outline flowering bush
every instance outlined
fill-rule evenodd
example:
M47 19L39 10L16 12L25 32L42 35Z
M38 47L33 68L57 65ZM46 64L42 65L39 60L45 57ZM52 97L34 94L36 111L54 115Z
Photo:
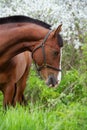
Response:
M32 1L26 0L15 0L17 1L11 0L0 0L0 17L2 17L12 15L26 15L35 18L39 19L48 23L52 25L52 28L56 28L62 21L63 25L63 29L62 34L64 38L65 41L69 43L73 43L75 46L75 48L78 48L83 42L83 38L85 34L86 31L87 33L87 0L52 0L30 0Z

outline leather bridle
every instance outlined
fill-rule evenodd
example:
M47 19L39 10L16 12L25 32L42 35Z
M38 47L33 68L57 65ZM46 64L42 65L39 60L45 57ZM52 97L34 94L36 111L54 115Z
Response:
M61 71L61 69L57 68L54 67L48 64L47 65L46 59L45 48L45 44L50 34L53 30L50 30L45 37L41 44L36 47L32 52L32 58L33 60L33 56L36 51L40 48L42 48L42 51L44 62L41 66L38 66L35 61L34 61L37 71L40 71L44 68L48 68L52 69L56 71Z

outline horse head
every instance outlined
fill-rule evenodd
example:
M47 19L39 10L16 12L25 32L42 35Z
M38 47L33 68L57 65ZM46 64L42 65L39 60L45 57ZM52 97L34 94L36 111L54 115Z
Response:
M47 85L53 87L57 86L60 82L61 78L61 60L62 50L63 42L62 38L59 33L60 33L62 24L61 25L60 24L56 30L50 30L47 34L44 39L39 45L35 47L32 53L32 56L34 61L36 65L37 70L40 72L41 77L45 80Z

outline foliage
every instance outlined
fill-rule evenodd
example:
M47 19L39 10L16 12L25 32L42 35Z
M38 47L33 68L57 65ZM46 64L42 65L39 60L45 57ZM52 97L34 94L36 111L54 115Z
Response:
M32 76L34 77L30 76L30 80L27 81L31 83L27 83L27 89L25 95L26 93L27 99L28 101L33 103L34 104L39 101L39 104L44 104L44 108L46 106L47 108L47 106L49 107L50 105L54 105L54 106L59 102L61 101L62 102L65 104L68 104L75 101L81 101L82 98L86 96L85 94L84 96L84 88L86 87L82 85L84 84L80 82L79 76L79 72L76 70L74 69L70 71L67 71L62 80L60 84L57 88L49 88L49 87L45 85L45 83L36 77L35 76L35 71L32 71L34 75ZM87 92L86 90L85 93Z

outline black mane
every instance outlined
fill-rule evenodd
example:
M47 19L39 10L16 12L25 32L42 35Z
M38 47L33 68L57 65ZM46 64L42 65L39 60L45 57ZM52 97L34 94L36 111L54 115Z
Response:
M57 37L58 43L60 47L63 47L63 40L60 34L58 34Z
M0 24L14 23L21 22L21 23L24 22L34 23L41 26L47 28L48 29L52 28L50 27L52 26L42 21L35 19L32 18L27 16L18 15L16 16L11 16L0 18Z

